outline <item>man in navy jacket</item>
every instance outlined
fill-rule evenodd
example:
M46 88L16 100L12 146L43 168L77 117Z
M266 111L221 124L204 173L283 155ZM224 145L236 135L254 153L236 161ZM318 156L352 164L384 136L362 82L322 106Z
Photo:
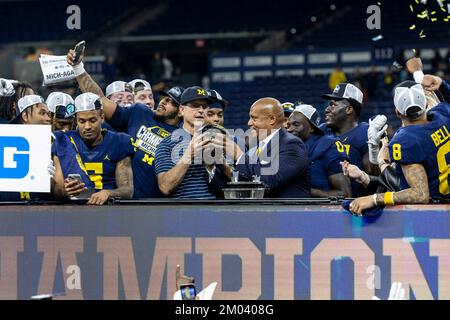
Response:
M236 162L235 171L239 172L239 181L252 181L253 176L260 176L261 181L270 188L265 197L272 198L305 198L310 197L310 191L308 165L308 154L305 145L300 139L289 133L283 128L284 112L279 101L273 98L263 98L256 101L250 109L248 125L255 138L254 147L250 142L249 151L245 153L238 149L234 143L228 138L225 147L227 155L232 157ZM230 166L225 166L223 170L229 178L231 174ZM212 179L212 183L216 184L216 179ZM219 143L214 140L214 144Z

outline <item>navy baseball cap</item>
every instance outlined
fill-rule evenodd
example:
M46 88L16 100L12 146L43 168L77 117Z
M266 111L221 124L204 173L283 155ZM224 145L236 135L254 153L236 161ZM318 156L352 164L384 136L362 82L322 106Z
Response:
M223 109L230 103L222 97L216 90L210 90L209 89L208 94L214 101L213 103L209 105L209 108L218 108Z
M203 99L207 100L209 105L210 104L214 102L214 101L209 95L207 90L202 88L198 86L192 86L194 87L189 87L185 89L181 96L180 100L180 104L182 104L183 105L193 101Z
M292 113L294 110L294 104L290 102L284 102L286 103L282 103L281 106L283 109L283 110L285 117L289 117Z
M179 86L174 86L176 87L172 87L170 90L164 91L160 91L159 94L163 96L167 96L171 98L175 103L179 105L180 103L181 96L183 93L185 89L184 88Z
M337 101L345 99L349 101L351 105L355 107L358 115L361 111L363 99L363 94L361 90L354 85L349 83L339 83L335 88L331 94L325 94L321 96L324 99L329 100L333 100Z

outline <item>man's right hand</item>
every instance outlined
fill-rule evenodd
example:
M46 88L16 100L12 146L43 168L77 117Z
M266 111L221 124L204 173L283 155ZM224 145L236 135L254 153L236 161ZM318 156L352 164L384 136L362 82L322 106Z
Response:
M77 65L81 63L84 57L84 53L85 49L84 48L81 54L79 59L78 60L77 64L74 64L73 62L75 58L75 50L71 49L70 49L67 55L66 59L69 65L73 66Z
M77 196L83 192L88 190L83 182L77 179L66 179L65 178L64 183L65 194L70 197L75 196Z
M432 75L426 74L423 79L422 84L425 90L432 91L437 91L440 87L442 83L442 79L440 77Z

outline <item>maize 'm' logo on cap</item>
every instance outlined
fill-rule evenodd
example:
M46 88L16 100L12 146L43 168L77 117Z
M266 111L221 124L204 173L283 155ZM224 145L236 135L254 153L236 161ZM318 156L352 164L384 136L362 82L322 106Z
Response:
M197 95L207 96L206 95L205 90L203 89L197 89Z

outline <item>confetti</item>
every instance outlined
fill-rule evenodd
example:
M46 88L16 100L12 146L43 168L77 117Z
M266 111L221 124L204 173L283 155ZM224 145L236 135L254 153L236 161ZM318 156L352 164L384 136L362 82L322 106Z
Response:
M409 27L410 30L414 30L416 27L416 25L413 25Z
M377 36L372 38L372 42L373 40L374 42L382 40L384 38L383 35L379 35Z
M413 7L412 5L408 6L410 7L411 12L414 12Z
M438 3L441 8L443 8L443 1L441 0L437 0Z
M434 12L431 12L431 16L432 15L436 14L436 11L432 11Z
M428 18L428 10L423 11L422 13L417 15L418 18L423 19Z
M432 18L431 21L433 22L437 21L437 18Z

